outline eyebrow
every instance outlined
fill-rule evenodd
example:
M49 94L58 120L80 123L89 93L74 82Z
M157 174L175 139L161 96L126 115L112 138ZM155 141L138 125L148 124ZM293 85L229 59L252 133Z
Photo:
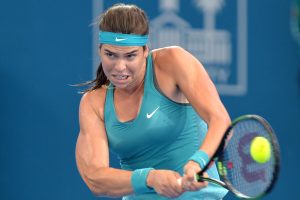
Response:
M131 54L138 52L138 49L125 53L126 55ZM104 51L112 54L116 54L116 53L111 51L107 49L104 49Z

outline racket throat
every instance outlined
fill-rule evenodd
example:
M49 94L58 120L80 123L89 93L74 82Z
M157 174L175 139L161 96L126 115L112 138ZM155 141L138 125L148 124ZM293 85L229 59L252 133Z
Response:
M219 180L213 178L209 178L203 177L198 176L197 179L198 182L208 181L209 182L223 187L227 189L229 189L227 185L223 182Z

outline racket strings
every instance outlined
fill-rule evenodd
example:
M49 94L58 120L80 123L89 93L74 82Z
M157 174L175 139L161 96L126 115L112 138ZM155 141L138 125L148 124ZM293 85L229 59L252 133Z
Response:
M245 195L254 197L264 193L270 185L273 177L275 160L273 154L271 154L271 158L266 162L262 164L257 162L251 157L250 152L250 146L251 142L255 137L260 136L265 137L269 141L271 141L269 131L262 123L257 120L253 119L246 119L236 124L231 131L232 136L227 145L221 158L223 175L226 181L236 190Z

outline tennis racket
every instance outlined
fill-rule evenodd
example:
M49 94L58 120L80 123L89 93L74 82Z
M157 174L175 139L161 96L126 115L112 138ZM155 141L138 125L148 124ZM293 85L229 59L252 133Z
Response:
M244 115L233 121L226 131L217 150L208 163L194 178L198 181L207 181L221 186L229 190L239 198L244 199L258 199L269 193L274 186L278 176L280 165L280 153L279 146L277 139L273 130L267 121L263 118L257 115ZM271 151L270 159L262 163L254 160L250 153L251 142L258 136L263 137L270 143ZM201 176L209 167L212 162L215 162L220 176L221 181L214 179Z

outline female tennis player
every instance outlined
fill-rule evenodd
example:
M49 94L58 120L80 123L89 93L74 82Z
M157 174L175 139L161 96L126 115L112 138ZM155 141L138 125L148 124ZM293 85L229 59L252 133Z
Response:
M149 27L147 17L142 9L134 5L117 4L111 7L103 13L99 21L99 55L101 59L96 79L88 83L89 87L85 92L82 98L79 109L80 129L76 147L76 160L79 171L85 183L96 196L123 197L124 200L146 199L164 199L173 198L182 200L201 199L211 200L223 198L228 191L216 185L195 181L194 176L205 165L216 149L226 129L230 124L230 118L220 99L215 87L201 63L184 49L174 46L151 50L147 47ZM121 169L111 168L109 162L109 154L110 150L119 156ZM205 175L218 179L219 177L216 167L212 165ZM181 184L177 181L181 178Z

